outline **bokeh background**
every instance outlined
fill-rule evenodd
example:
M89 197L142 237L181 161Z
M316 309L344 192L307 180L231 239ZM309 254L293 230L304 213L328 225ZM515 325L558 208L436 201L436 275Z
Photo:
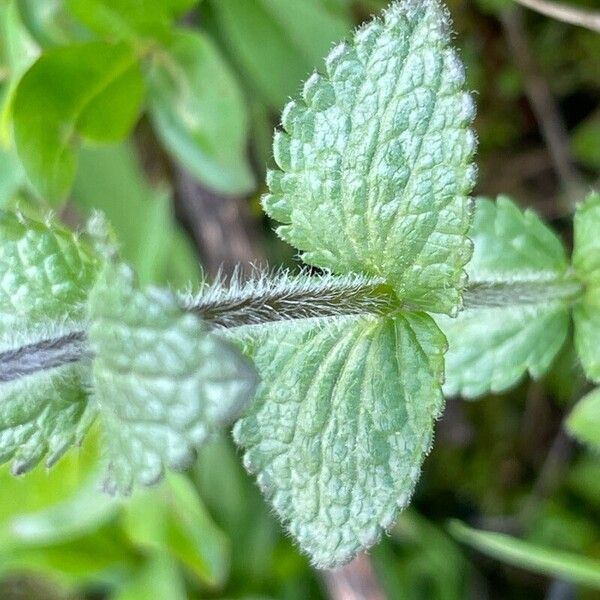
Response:
M225 434L202 451L193 470L122 502L98 493L96 432L49 471L42 466L23 478L13 478L6 466L0 469L0 599L171 599L198 598L281 599L385 597L411 600L600 598L600 593L559 578L508 565L464 545L448 522L457 518L474 527L506 533L542 547L600 560L600 457L572 442L561 426L572 405L587 389L571 347L567 344L543 381L525 381L508 393L475 401L449 400L413 502L389 535L367 557L336 576L316 572L292 545L242 467L239 453ZM272 162L270 140L281 109L334 43L387 4L382 0L169 0L177 17L142 29L136 44L144 73L155 72L141 97L143 111L133 130L117 142L71 138L68 143L76 164L73 183L62 193L40 194L45 182L27 180L22 162L29 149L16 151L12 121L19 109L18 81L40 54L93 39L109 45L130 34L105 20L92 0L0 0L0 206L41 215L51 207L69 226L80 226L94 209L105 211L121 243L123 255L136 268L143 282L197 287L203 277L231 271L235 264L297 265L293 250L277 239L260 207L265 168ZM570 246L572 208L600 177L600 34L541 16L507 0L449 0L458 45L466 64L470 88L477 92L480 178L476 193L493 197L502 192L543 215ZM39 113L51 115L64 84L60 70L37 90ZM600 10L599 0L570 0L571 5ZM29 135L44 137L43 127Z

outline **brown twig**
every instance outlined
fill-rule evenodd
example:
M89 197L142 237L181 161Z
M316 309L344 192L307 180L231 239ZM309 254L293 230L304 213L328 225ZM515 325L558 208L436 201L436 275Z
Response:
M553 2L546 0L514 0L522 5L535 11L560 21L589 29L593 31L600 32L600 12L587 10L582 8L576 8L565 4Z
M350 563L338 569L331 571L323 571L322 577L329 595L332 600L386 600L386 596L380 586L372 564L368 556L363 554L357 557Z
M504 11L501 15L501 20L508 44L513 55L514 61L523 73L528 100L537 122L551 157L554 169L560 180L563 189L570 198L576 198L583 185L579 175L573 165L567 128L547 81L541 73L532 54L525 29L523 25L522 12L518 9Z

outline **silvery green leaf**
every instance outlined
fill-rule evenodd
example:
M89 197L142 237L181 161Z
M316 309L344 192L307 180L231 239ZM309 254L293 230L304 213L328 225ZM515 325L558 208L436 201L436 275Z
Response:
M316 325L313 319L298 325L283 324L271 327L241 342L256 364L261 380L255 400L234 429L235 440L245 449L244 463L249 471L256 473L258 483L300 547L318 568L332 568L342 564L377 541L383 530L392 525L399 511L408 504L432 439L434 421L442 409L443 350L446 342L432 319L424 313L412 313L390 318L352 318Z
M584 283L586 291L583 297L576 305L573 312L575 335L575 343L578 354L587 376L595 382L600 382L600 235L600 194L592 193L577 209L574 220L574 238L573 265L578 275Z
M253 395L256 379L254 370L229 344L214 336L199 318L182 310L173 294L159 289L140 290L135 283L133 272L124 265L108 264L90 294L89 305L90 320L89 341L95 355L93 377L96 400L103 419L109 462L105 486L109 492L128 493L135 483L150 485L161 478L166 467L180 470L189 466L195 457L195 450L204 443L210 433L231 423Z
M326 58L326 74L314 74L305 82L302 97L288 104L282 115L283 130L274 135L274 157L279 168L268 175L269 192L263 203L268 214L282 224L277 230L282 238L300 250L303 261L338 273L355 272L384 277L407 307L452 314L459 308L465 279L464 268L472 252L467 235L471 220L471 203L468 196L476 177L472 159L477 140L469 127L474 115L474 103L465 90L464 68L456 52L450 46L450 16L437 0L405 0L392 4L380 20L374 20L358 30L350 42L337 45Z
M436 321L448 339L449 349L446 355L446 379L444 390L446 395L461 395L471 398L490 392L500 392L512 386L527 373L536 378L545 373L566 339L569 327L569 308L566 302L547 299L542 290L537 298L522 299L507 291L506 306L467 308L455 318L443 316L436 317ZM474 243L474 255L466 270L471 282L485 287L500 284L523 283L527 286L545 286L564 281L567 275L568 263L563 245L559 239L532 210L523 211L506 197L500 196L496 202L480 198L476 203L475 217L471 236Z
M1 211L0 217L0 462L13 459L13 471L18 474L29 470L46 455L46 465L51 466L72 444L80 441L94 418L96 410L87 397L89 364L86 360L53 368L42 368L49 364L49 355L52 351L44 341L61 339L65 336L75 336L62 350L83 356L83 350L75 332L81 328L85 313L84 301L97 269L97 259L83 241L54 222L40 223L22 215Z

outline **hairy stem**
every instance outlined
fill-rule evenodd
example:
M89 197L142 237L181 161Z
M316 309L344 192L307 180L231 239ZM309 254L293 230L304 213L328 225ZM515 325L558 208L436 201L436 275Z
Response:
M90 356L89 350L87 346L85 331L74 331L62 336L42 340L0 353L0 382L9 382L39 371L57 367L67 364L76 362Z
M182 298L183 308L197 315L212 327L219 329L263 324L286 320L391 314L400 309L415 309L404 305L381 279L358 275L344 276L323 275L312 276L305 272L295 276L285 271L273 274L259 274L243 283L235 276L227 287L219 280L196 297ZM492 282L471 282L464 293L464 309L500 307L557 302L572 303L582 294L582 285L574 279L566 278L546 281ZM91 356L84 331L74 331L64 335L42 340L0 353L0 382L7 382L44 370L75 362Z

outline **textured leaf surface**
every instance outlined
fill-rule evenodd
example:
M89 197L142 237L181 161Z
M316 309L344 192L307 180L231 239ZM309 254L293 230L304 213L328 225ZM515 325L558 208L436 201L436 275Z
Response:
M578 207L574 220L574 242L573 265L578 275L585 284L585 295L574 308L573 314L575 331L575 342L578 354L587 376L595 382L600 382L600 230L600 194L595 193L590 195L584 203Z
M13 213L0 212L0 352L10 351L46 338L55 337L69 331L67 323L80 321L84 316L83 303L96 272L96 260L86 246L73 235L56 224L43 224ZM80 441L95 416L95 409L88 401L83 387L87 383L89 364L83 363L43 371L0 384L0 462L13 459L13 471L20 473L32 468L46 455L46 464L51 465L75 442Z
M131 270L123 265L106 267L90 295L90 318L89 341L95 353L94 380L96 399L103 418L109 457L109 468L106 481L107 491L129 493L134 483L151 484L162 478L165 467L181 470L189 466L195 456L195 451L212 431L230 423L249 400L255 388L255 373L248 363L231 347L208 332L207 328L195 315L183 313L172 293L156 289L142 291L137 288Z
M206 35L183 31L175 34L165 51L156 51L149 75L149 104L150 114L158 134L170 153L200 179L213 188L224 193L244 193L252 189L254 182L246 157L247 118L243 97L233 74L215 46Z
M576 404L567 421L567 427L571 434L575 436L580 442L588 444L597 450L600 450L600 389L596 389L583 398Z
M392 5L381 21L374 21L359 29L351 43L335 47L326 60L326 75L313 74L304 86L302 99L289 103L282 116L283 131L276 133L273 153L280 170L271 172L268 179L271 194L264 198L264 206L269 215L284 224L277 229L280 236L301 251L304 262L340 272L358 272L385 277L407 305L436 312L455 313L458 307L465 278L463 268L471 254L471 245L466 235L471 221L469 193L474 182L475 170L471 164L476 140L469 128L475 110L470 96L464 92L465 77L462 63L449 45L449 16L436 0L407 0Z
M291 533L316 566L331 568L344 563L361 550L374 545L383 530L391 525L400 509L407 505L418 477L423 459L431 444L434 419L440 414L443 400L439 389L442 378L444 338L430 318L422 312L383 320L349 320L319 327L309 322L302 326L280 325L258 336L247 348L258 368L262 381L250 410L234 427L235 440L245 449L245 466L257 475L258 483Z
M519 297L508 297L506 307L464 309L456 318L436 317L436 321L448 339L449 349L446 355L446 380L443 391L448 395L460 394L470 398L490 392L500 392L515 384L528 371L532 377L539 377L545 373L566 339L569 326L569 309L565 303L549 300L540 294L539 301L520 304ZM533 211L520 209L508 198L501 196L495 203L486 199L479 199L476 204L475 216L471 236L474 243L474 256L467 266L467 272L471 281L486 284L521 282L537 283L562 280L567 273L568 263L561 241L541 220Z
M78 135L96 141L116 141L126 137L137 119L143 95L143 83L135 53L125 45L113 45L97 42L55 47L42 55L23 77L18 86L14 106L14 127L17 150L31 181L46 200L62 201L71 187L75 171L74 145Z

